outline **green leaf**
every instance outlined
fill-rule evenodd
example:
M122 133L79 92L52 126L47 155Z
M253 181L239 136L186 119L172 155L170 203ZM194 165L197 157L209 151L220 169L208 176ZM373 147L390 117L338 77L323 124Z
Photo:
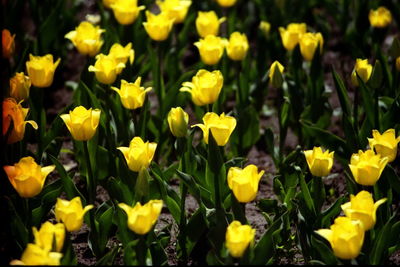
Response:
M116 257L120 251L120 247L118 246L119 245L115 246L101 258L97 260L95 265L98 266L113 266Z
M331 219L339 215L341 211L341 205L344 203L345 199L344 197L340 197L328 208L321 213L321 223L319 227L323 227L321 228L328 227L330 224L331 226Z
M398 193L400 193L400 178L396 173L392 166L388 165L387 164L385 168L383 171L382 176L386 177L390 184L391 188L392 188Z
M337 265L338 263L338 261L334 254L333 254L331 249L322 241L321 241L314 237L315 234L314 233L311 237L311 245L314 250L318 251L321 257L324 262L325 263L329 265Z
M97 220L98 222L98 230L99 239L98 237L99 243L99 247L100 251L104 251L106 247L108 240L108 235L110 231L112 224L112 219L114 215L114 207L110 207L104 212L103 212Z
M393 40L392 44L389 50L389 54L392 58L397 59L395 58L400 57L400 42L398 38L396 36Z
M380 88L381 85L383 80L383 73L381 64L379 60L376 60L371 76L367 83L374 89L376 89Z
M332 75L334 79L335 86L339 99L343 113L347 115L351 115L351 110L349 98L347 92L347 90L341 78L337 72L333 69L332 71Z
M54 205L56 201L57 197L59 197L62 191L62 185L60 180L57 180L51 184L46 186L38 197L39 198L41 199L41 205L38 207L32 210L32 224L36 226L38 226L42 220L45 215L49 212ZM50 189L46 189L47 186Z
M308 186L305 181L304 175L303 174L299 174L300 182L301 193L302 195L309 212L315 216L316 214L316 212L313 199L312 199Z
M357 73L357 78L359 83L359 87L358 88L360 91L362 99L362 107L364 108L367 118L371 125L374 125L375 112L373 99L373 94L372 93Z
M369 255L369 264L375 265L382 264L382 259L386 259L388 253L388 249L390 241L391 235L392 226L393 224L397 219L397 217L395 213L378 233L373 243L373 246Z

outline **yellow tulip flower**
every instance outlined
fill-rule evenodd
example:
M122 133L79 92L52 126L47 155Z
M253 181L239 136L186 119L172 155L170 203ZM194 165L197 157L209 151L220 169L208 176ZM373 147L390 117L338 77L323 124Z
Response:
M311 61L313 58L316 50L319 44L320 50L320 52L322 52L323 44L323 37L321 33L312 33L308 32L310 33L301 34L299 42L300 46L300 51L303 57L306 61Z
M261 21L259 25L259 29L263 32L265 36L268 36L270 34L271 24L267 21Z
M179 90L182 92L188 92L192 95L192 100L196 105L201 106L214 103L217 100L222 88L223 84L223 77L221 71L217 70L210 72L204 69L200 69L192 79L192 82L186 82L182 83L183 87Z
M90 65L88 69L90 73L91 72L94 72L97 80L102 83L105 84L110 84L114 83L118 74L120 74L125 67L125 64L121 62L118 63L118 62L113 55L108 55L100 54L96 56L96 61L94 66Z
M135 172L139 172L143 168L147 168L150 164L154 156L155 151L158 144L151 142L153 143L145 142L139 137L134 137L131 141L128 147L118 147L117 149L121 151L125 158L128 165L129 169Z
M174 18L171 19L167 13L162 12L157 15L154 14L146 10L146 14L147 22L143 22L144 27L150 38L156 41L163 41L167 39L172 29L173 24L174 22Z
M357 153L352 154L349 166L355 180L358 184L365 185L373 186L377 181L380 177L383 170L388 162L388 158L377 154L372 150L368 150L364 152L360 149L357 155Z
M55 169L55 165L51 165L46 167L42 167L36 163L31 156L20 158L19 162L14 164L14 166L3 166L4 170L6 173L11 184L21 197L26 198L31 198L37 195L41 192L44 185L45 180L49 173Z
M170 112L168 114L167 119L170 131L176 137L185 137L187 133L187 129L189 117L187 113L180 107L176 107L178 108L171 108Z
M213 35L217 36L219 31L220 24L224 22L227 19L224 17L218 19L217 14L213 11L204 11L206 12L199 11L195 23L197 31L201 38L204 38L208 35Z
M270 69L269 70L269 76L270 82L273 86L277 87L281 87L282 86L283 78L282 80L283 75L284 67L279 61L274 61L271 65ZM278 74L280 74L281 79L275 79L276 72L278 72Z
M321 148L322 147L315 147L311 150L304 151L304 154L309 168L312 175L319 177L326 176L330 173L333 163L334 151L330 152L327 149L324 153Z
M213 65L218 63L222 57L224 50L225 46L229 43L226 39L222 38L212 35L207 35L204 39L200 39L199 41L194 43L194 45L198 48L200 55L201 59L205 64L209 65Z
M110 8L111 10L111 5L115 3L117 0L103 0L103 4L106 8Z
M65 38L69 39L77 49L79 53L83 55L87 55L93 57L98 54L103 43L103 39L101 38L101 34L106 31L98 26L96 26L91 23L87 21L82 21L77 28L73 31L68 32L65 36Z
M229 40L229 44L228 42L226 47L227 51L227 54L230 59L237 61L243 60L245 57L249 48L248 40L246 35L238 32L233 32L230 36Z
M395 62L396 69L399 73L400 71L400 56L396 58L396 64Z
M8 135L7 144L11 144L22 140L24 136L25 132L25 128L26 124L30 124L34 129L38 129L38 126L36 122L32 120L24 121L27 115L29 110L28 108L22 108L21 104L16 102L14 98L7 98L3 101L2 126L2 130L3 136L5 136L10 127L12 121L13 127L9 136Z
M229 188L232 190L236 198L240 202L245 203L253 201L256 197L258 190L258 184L260 180L264 173L264 171L258 172L257 166L250 164L243 169L236 167L231 167L228 172L227 179Z
M233 6L236 2L238 0L216 0L219 5L223 7L229 7Z
M374 203L372 195L367 191L363 190L355 196L351 194L350 197L350 201L340 206L344 212L346 216L353 220L360 220L362 223L365 231L369 230L373 228L376 222L376 211L378 207L382 204L388 200L385 198L381 199Z
M230 116L226 116L223 112L219 117L216 113L208 112L203 116L203 120L204 124L196 124L191 127L198 126L203 132L203 137L206 144L208 144L209 130L211 132L218 146L224 146L228 142L229 138L236 126L236 119Z
M177 24L182 23L186 17L189 8L193 1L189 0L157 0L156 2L162 13L164 12L167 13L167 14L170 19L174 19L174 23Z
M71 134L74 139L78 141L86 141L91 139L94 135L98 126L100 118L101 110L97 109L92 110L91 108L87 110L84 106L75 107L73 111L69 111L69 114L64 114L60 115L61 119L63 120Z
M152 228L156 222L161 212L163 204L163 200L151 200L142 206L138 201L134 207L132 207L124 203L120 203L118 206L127 213L128 220L127 224L130 230L131 230L137 234L142 235L147 234Z
M33 227L33 232L34 240L35 244L45 250L49 251L53 251L53 241L56 246L54 251L61 252L64 244L65 234L65 226L61 223L54 224L48 221L42 224L39 230L35 227Z
M352 73L351 76L352 85L357 86L359 85L357 77L357 73L365 84L369 79L372 73L372 69L373 69L372 65L368 63L368 59L356 59L356 63Z
M392 15L390 11L386 8L382 6L375 10L373 10L371 9L369 13L369 20L372 27L380 28L384 28L388 26L392 21Z
M132 43L129 43L124 47L121 45L117 43L111 46L109 53L109 55L113 56L117 62L117 63L121 63L126 64L129 58L130 65L131 64L132 64L134 60L134 51L132 48Z
M63 256L64 255L58 252L49 252L49 250L44 249L39 246L36 244L28 243L28 244L23 253L21 257L21 260L14 260L10 262L10 265L34 265L38 266L49 265L60 265L60 261Z
M393 162L395 159L397 155L397 148L398 144L400 141L400 137L399 135L396 139L395 134L395 130L393 129L388 129L381 135L378 130L373 130L372 132L373 138L368 138L370 149L375 150L377 154L379 154L383 157L388 157L388 163Z
M19 72L21 73L16 73L10 80L9 82L10 86L10 96L16 100L17 101L26 100L29 98L29 94L31 85L31 81L29 77L24 74L24 72Z
M329 241L335 256L341 259L349 260L351 259L355 259L360 253L364 240L365 233L362 222L359 220L353 220L347 217L337 217L334 222L334 224L330 226L330 229L320 229L316 231L316 232Z
M111 87L112 90L116 91L119 95L123 106L128 109L136 109L142 107L145 99L146 93L153 89L151 87L145 88L140 86L141 82L141 77L138 77L134 83L130 83L124 80L121 80L121 85L120 89L119 89L115 87Z
M255 229L253 229L248 225L243 225L238 221L234 220L228 225L226 232L225 243L228 250L232 257L238 258L242 257L248 246L254 242L255 233Z
M287 27L286 29L282 27L279 27L280 36L281 36L282 43L286 50L290 51L294 49L295 47L299 42L301 35L305 34L306 32L307 25L304 23L290 23Z
M3 29L2 32L2 56L5 58L10 58L13 56L15 49L15 34L13 35L11 35L10 31L7 29Z
M140 11L145 9L145 6L138 6L137 1L138 0L116 0L115 2L110 5L115 17L119 24L126 25L132 24L137 18L139 14Z
M64 223L65 227L68 232L77 231L82 227L84 214L95 206L91 205L87 205L83 209L81 200L79 196L74 198L70 201L58 198L55 207L55 216L57 221Z
M60 62L59 58L54 64L53 57L50 53L44 56L34 56L30 54L29 56L30 60L26 62L27 73L30 78L33 85L41 88L48 87L52 84L55 70Z

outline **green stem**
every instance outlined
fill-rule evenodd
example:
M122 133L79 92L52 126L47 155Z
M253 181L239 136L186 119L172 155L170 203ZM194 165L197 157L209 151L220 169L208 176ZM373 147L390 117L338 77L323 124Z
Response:
M164 89L162 85L162 48L161 43L157 43L156 49L157 51L158 62L155 75L153 76L156 77L156 91L158 96L159 108L159 114L162 115L164 106L163 103L163 99L165 94Z
M140 235L139 238L139 240L136 246L136 252L138 263L141 266L146 266L146 262L147 246L146 241L145 239L146 235Z
M354 95L353 108L353 127L357 137L358 137L359 132L358 121L358 114L359 96L359 90L357 86L355 89Z
M138 125L136 116L134 108L133 110L132 108L131 113L132 121L134 125L134 136L139 136L137 135L141 133L140 132L138 128L139 125Z
M178 238L179 240L179 245L182 253L182 257L178 263L186 265L187 263L186 239L186 215L185 208L186 196L188 192L188 189L185 183L181 182L180 184L181 192L181 198L180 209L181 211L180 224L179 228L180 230ZM186 138L178 138L177 141L178 149L178 153L182 155L181 162L181 168L183 172L187 173L188 170L187 165L189 161L188 157L189 155L187 149L190 144L186 145L185 142L190 143Z

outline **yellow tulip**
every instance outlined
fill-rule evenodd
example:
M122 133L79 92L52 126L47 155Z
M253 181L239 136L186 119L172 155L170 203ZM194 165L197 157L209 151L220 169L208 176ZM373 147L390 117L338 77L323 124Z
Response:
M393 162L395 159L397 155L397 148L398 144L400 141L400 137L399 135L396 139L395 134L395 130L393 129L388 129L381 135L378 130L373 130L372 132L373 138L368 138L370 149L375 150L377 154L379 154L383 157L388 157L388 163Z
M150 164L154 156L155 151L158 144L151 142L153 143L145 142L139 137L134 137L131 141L128 147L118 147L117 149L121 151L125 158L128 165L129 169L135 172L139 172L143 168L147 168Z
M58 198L55 207L55 216L57 221L64 223L65 227L68 232L78 231L82 226L85 213L95 207L92 205L88 205L83 208L81 200L79 196L74 198L70 201Z
M238 32L233 32L230 36L229 40L229 44L228 42L226 47L227 51L227 54L230 59L237 61L243 60L245 57L249 48L248 40L246 35Z
M238 221L234 220L228 225L226 232L226 246L229 252L233 257L237 258L242 257L248 246L254 242L255 233L255 229L253 229L248 225L243 225Z
M217 14L213 11L207 11L205 12L199 11L195 23L197 31L201 38L205 38L208 35L213 35L217 36L219 31L220 24L224 22L227 19L224 17L218 19Z
M45 180L49 173L55 169L55 165L45 166L47 167L42 167L36 163L31 156L20 158L19 162L14 164L14 166L3 166L4 170L6 173L11 184L21 197L26 198L31 198L36 196L41 192L45 182Z
M15 49L15 34L13 35L11 35L10 31L7 29L3 29L2 32L2 56L5 58L10 58L13 56Z
M357 73L365 84L369 79L372 73L372 69L373 69L372 65L368 63L368 59L356 59L356 63L352 73L351 76L352 85L357 86L359 85L357 77Z
M304 154L309 168L312 175L319 177L326 176L330 173L333 163L334 151L333 151L329 153L329 149L324 152L322 151L321 147L315 147L311 150L304 151Z
M116 60L113 55L108 55L100 54L96 56L96 61L94 66L90 65L88 69L90 73L91 72L94 72L97 80L102 83L105 84L110 84L114 83L118 74L120 74L125 67L125 64Z
M222 38L212 35L207 35L204 39L200 39L199 41L194 43L194 45L198 48L200 55L201 59L205 64L209 65L213 65L218 63L223 55L224 49L228 42L226 39Z
M355 196L351 194L350 197L350 201L340 206L344 212L346 216L353 220L360 220L362 223L365 231L369 230L373 228L376 222L376 211L378 207L382 204L388 200L385 198L381 199L374 203L372 195L367 191L361 191Z
M171 19L167 13L162 12L157 15L154 14L146 10L146 14L147 22L143 22L144 27L150 38L156 41L163 41L167 39L172 29L172 27L174 22L174 18Z
M305 23L290 23L287 27L286 29L282 27L279 27L280 36L281 36L282 43L286 50L290 51L294 49L295 47L299 42L301 35L305 34L306 33L306 29L307 27Z
M380 28L384 28L388 26L392 21L392 15L390 11L386 8L382 6L375 10L373 10L371 9L369 13L369 20L372 27Z
M396 64L395 62L396 69L399 73L400 71L400 56L396 58Z
M132 24L137 18L139 14L140 11L145 9L145 6L138 6L137 1L138 0L117 0L112 4L110 5L115 17L119 24L126 25Z
M60 115L61 119L63 120L71 134L74 139L78 141L86 141L91 139L94 135L98 126L100 118L101 110L97 109L92 110L91 108L87 110L87 109L82 106L77 106L79 107L75 107L73 111L69 111L69 114L64 114Z
M111 46L109 53L109 55L113 56L117 62L117 63L121 63L126 64L129 58L130 65L131 64L132 64L134 60L134 51L132 48L132 43L129 43L124 47L121 45L117 43Z
M24 121L27 115L29 110L28 108L22 108L21 104L16 102L14 98L6 98L3 102L2 124L2 128L3 136L6 135L12 121L13 127L9 136L8 135L7 143L10 144L20 141L23 139L25 132L25 128L26 124L30 124L34 129L38 129L38 126L36 122L32 120Z
M300 47L300 51L303 57L306 61L311 61L313 58L316 50L319 44L320 50L320 52L322 52L323 44L323 37L321 33L308 33L302 34L299 41Z
M236 2L238 0L216 0L219 5L223 7L229 7L233 6Z
M16 100L17 101L26 100L29 98L29 94L31 85L31 81L29 77L24 74L24 72L19 72L21 73L16 73L10 80L9 82L10 86L10 96Z
M186 82L182 83L183 87L179 90L182 92L188 92L192 95L192 100L196 105L201 106L214 103L217 100L222 88L223 84L223 77L221 71L217 70L210 72L204 69L200 69L192 79L192 82Z
M58 252L48 252L50 251L42 248L36 244L28 243L28 244L23 253L21 257L21 260L14 260L10 262L10 265L34 265L38 266L49 265L60 265L60 261L63 255L64 254L62 254Z
M127 213L128 220L127 224L130 230L131 230L137 234L142 235L147 234L152 228L156 222L161 212L163 204L163 200L151 200L142 206L138 201L134 207L132 207L124 203L120 203L118 206Z
M54 251L61 252L64 244L65 234L65 226L61 223L53 224L47 220L46 222L42 224L39 231L36 227L33 227L33 232L34 240L35 244L45 250L49 251L53 251L53 241L56 246Z
M111 8L111 5L115 3L117 0L103 0L103 5L107 8Z
M180 107L176 107L178 108L171 108L170 112L168 114L167 119L170 131L176 137L185 137L187 133L187 129L189 117L187 113Z
M26 62L27 73L30 78L33 85L41 88L48 87L52 84L55 70L60 62L59 58L54 64L53 57L50 53L44 56L34 56L30 54L29 56L30 60Z
M264 173L264 171L258 172L257 166L250 164L243 169L236 167L231 167L228 172L227 179L229 188L232 190L236 198L240 202L245 203L253 201L256 197L258 190L258 184L260 180Z
M261 21L259 25L259 29L263 32L265 36L268 36L270 32L271 26L269 22L265 21Z
M157 0L156 2L162 12L166 12L168 16L170 19L174 19L174 24L182 23L186 17L189 8L193 1L189 0Z
M388 162L388 157L381 157L381 155L377 154L372 150L367 150L364 152L360 149L357 155L357 153L352 154L349 166L355 180L358 184L371 186L375 184L380 177L383 170Z
M278 61L274 61L271 65L270 69L269 70L269 74L270 83L275 87L281 87L283 82L283 76L284 66ZM281 78L276 78L279 77Z
M88 55L92 57L98 54L102 45L103 45L103 41L100 35L106 31L98 26L96 26L91 23L87 21L82 21L77 28L73 31L68 32L65 36L65 38L69 39L77 49L81 55Z
M150 91L152 89L151 87L145 88L140 86L141 82L141 77L138 77L134 83L130 83L124 80L121 80L121 88L119 89L115 87L110 87L119 94L123 106L128 109L136 109L142 107L145 99L146 93Z
M329 241L335 256L341 259L349 260L354 259L359 255L364 241L365 232L362 224L360 220L353 220L347 217L337 217L334 222L334 224L330 226L330 229L320 229L316 231L316 232Z
M203 116L203 120L204 124L196 124L191 127L198 126L203 132L203 137L206 144L208 143L209 130L211 132L218 146L224 146L228 142L229 138L236 126L236 118L229 116L225 116L225 113L222 113L219 117L216 113L208 112Z

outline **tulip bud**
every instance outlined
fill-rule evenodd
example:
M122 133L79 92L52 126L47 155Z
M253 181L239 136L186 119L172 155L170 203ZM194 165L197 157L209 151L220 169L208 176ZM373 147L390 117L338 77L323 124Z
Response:
M311 61L313 58L316 50L319 44L320 50L320 52L322 52L323 42L323 38L321 34L322 33L306 33L301 35L299 43L300 45L300 50L303 57L306 61Z
M3 122L2 127L3 136L6 136L7 132L8 132L12 121L13 127L7 140L7 144L11 144L22 140L24 136L25 132L25 128L26 124L30 124L34 129L38 129L38 126L36 122L32 120L24 121L27 115L29 110L28 108L22 108L21 104L16 102L14 98L6 98L3 102L3 109L2 118Z
M156 143L143 142L143 140L139 137L134 137L131 141L128 147L118 147L117 149L121 151L125 158L129 169L135 172L139 172L143 168L147 168L150 164L153 158L157 145Z
M233 6L236 2L238 0L216 0L219 5L223 7L229 7Z
M378 207L382 204L388 200L385 198L380 200L374 203L371 193L363 190L355 196L351 194L350 197L350 202L344 203L341 207L347 217L353 220L360 220L362 223L365 231L369 230L373 228L376 222L376 211Z
M262 31L265 36L269 36L270 32L270 30L271 26L269 22L265 21L261 21L259 25L259 29Z
M81 55L87 55L93 57L98 54L102 45L103 45L103 41L101 35L105 30L100 28L99 26L95 26L91 23L87 21L82 21L77 28L73 31L68 32L65 36L65 38L69 39L77 49Z
M65 226L68 232L78 231L82 227L84 214L95 206L91 205L87 205L84 209L80 198L79 196L74 198L70 201L58 198L55 207L55 217L58 222L62 222Z
M53 242L56 246L54 251L61 252L64 244L65 234L65 226L61 223L53 224L47 220L46 222L42 224L39 231L36 227L33 227L33 235L35 240L35 244L44 249L49 251L53 251Z
M51 265L60 265L60 261L63 256L64 255L58 252L49 252L49 250L41 248L41 247L36 244L28 243L28 244L23 253L21 257L21 260L14 260L10 262L10 265L34 265L38 266Z
M30 60L26 62L27 73L30 78L33 85L40 88L49 87L53 83L53 79L55 70L60 62L59 58L54 64L53 57L50 53L44 56L34 56L30 54L29 56Z
M146 11L147 22L143 23L144 27L150 38L156 41L163 41L167 39L172 28L174 21L174 19L169 18L167 13L160 13L156 15L148 11Z
M171 108L167 118L170 130L172 134L176 137L185 137L187 133L187 129L189 116L188 115L181 107L176 107L178 108Z
M118 206L126 212L128 219L128 228L137 234L142 235L147 234L152 228L156 222L161 212L163 204L163 200L150 200L149 202L142 206L140 202L137 202L135 206L133 207L121 202Z
M395 130L393 129L388 129L381 135L378 130L373 130L372 134L374 138L368 138L370 149L375 150L377 154L379 154L383 157L387 157L388 159L388 163L393 162L395 159L397 155L397 148L398 144L400 141L400 137L399 135L396 139L395 134Z
M279 63L281 62L275 61L271 64L271 66L269 72L269 76L270 82L274 87L278 88L282 86L283 80L283 76L284 66Z
M258 184L260 180L264 173L264 171L258 172L257 166L250 164L243 169L236 167L231 167L228 172L227 179L229 188L232 190L237 200L242 203L252 202L256 197L258 190Z
M130 47L132 47L132 43L129 43L124 47L121 45L117 43L115 45L114 43L110 49L109 54L109 55L115 58L116 62L126 64L129 58L130 64L132 64L134 60L134 50Z
M356 63L352 73L351 78L352 83L354 86L358 86L359 85L357 75L358 73L358 75L365 84L369 79L372 73L372 69L373 69L372 65L368 63L368 59L363 59L365 60L360 59L356 59Z
M236 126L236 118L229 116L225 116L225 113L222 113L219 117L216 113L208 112L203 116L203 120L204 124L196 124L191 127L197 126L203 131L203 135L204 141L208 144L209 131L211 131L214 138L218 146L224 146L228 142L229 138Z
M182 23L186 17L189 8L193 1L189 0L157 0L156 2L160 9L163 14L163 12L167 13L167 14L170 19L174 19L174 23L177 24Z
M347 217L339 217L335 219L334 224L330 226L330 229L320 229L316 231L316 232L329 241L335 256L341 259L349 260L354 259L359 255L363 244L365 233L363 226L360 220L353 220Z
M15 34L11 36L11 34L9 30L7 29L3 29L2 32L2 54L3 58L10 58L13 56L15 49L15 43L14 38L15 40Z
M284 27L279 27L280 36L281 36L282 43L286 50L290 51L294 49L295 47L299 42L301 35L306 33L306 29L307 27L305 23L290 23L287 27L287 29L283 28Z
M213 65L218 63L223 55L224 49L228 42L226 39L222 38L212 35L207 35L204 39L200 39L199 41L194 43L194 45L198 48L200 55L201 59L205 64L209 65Z
M31 85L31 81L29 77L30 76L27 76L22 72L18 73L16 73L10 80L10 96L16 100L17 101L26 100L29 98L29 94Z
M243 225L238 221L234 220L228 225L226 232L226 246L229 252L233 257L238 258L242 257L248 246L254 242L255 233L255 229L253 229L248 225Z
M3 166L4 170L6 173L10 182L19 195L24 198L30 198L34 197L42 191L47 175L55 169L55 165L48 166L43 168L35 162L31 156L20 158L19 162L14 164L14 166Z
M142 107L145 99L146 93L153 89L151 87L145 88L140 86L141 81L141 77L138 77L134 83L130 83L124 80L121 80L121 88L119 89L115 87L111 87L112 90L116 91L119 95L123 106L128 109L136 109Z
M188 92L192 95L192 100L196 105L201 106L214 103L218 98L222 88L223 84L223 77L220 71L216 70L212 72L206 71L208 70L200 69L192 79L192 82L186 82L182 83L183 87L179 90L182 92Z
M132 24L137 18L139 14L140 11L145 9L145 6L138 6L137 1L138 0L116 0L110 6L113 11L115 17L119 24L126 25Z
M238 32L235 32L230 35L229 42L226 47L228 56L231 60L239 61L244 59L247 53L249 47L248 40L245 34L242 34Z
M224 22L227 19L224 17L218 19L217 14L213 11L209 11L205 12L199 11L195 22L197 31L201 38L205 38L208 35L213 35L217 36L219 31L220 24Z
M329 149L324 152L322 151L321 147L315 147L311 150L304 151L304 154L309 168L312 175L319 177L326 176L329 174L333 165L333 161L334 153L333 151L329 153Z
M400 72L400 56L396 58L396 69L399 73Z
M380 28L384 28L388 26L392 21L392 15L390 11L386 8L382 6L375 10L373 10L371 9L369 13L369 20L372 27Z
M94 135L98 126L100 118L101 110L97 109L92 110L91 108L87 110L87 109L82 106L77 106L73 111L69 111L69 114L64 114L60 115L61 119L63 120L71 134L74 139L78 141L87 141L91 139Z
M373 150L368 150L364 152L360 149L357 155L357 153L352 154L351 159L349 166L355 180L358 184L365 185L373 186L377 181L380 177L383 170L388 162L388 157L382 157L378 154L375 154Z
M94 72L97 80L102 83L105 84L110 84L114 83L118 74L122 72L122 71L125 67L125 64L120 62L119 64L113 55L108 55L100 54L96 56L96 61L94 66L90 65L88 69L90 73L91 72Z

